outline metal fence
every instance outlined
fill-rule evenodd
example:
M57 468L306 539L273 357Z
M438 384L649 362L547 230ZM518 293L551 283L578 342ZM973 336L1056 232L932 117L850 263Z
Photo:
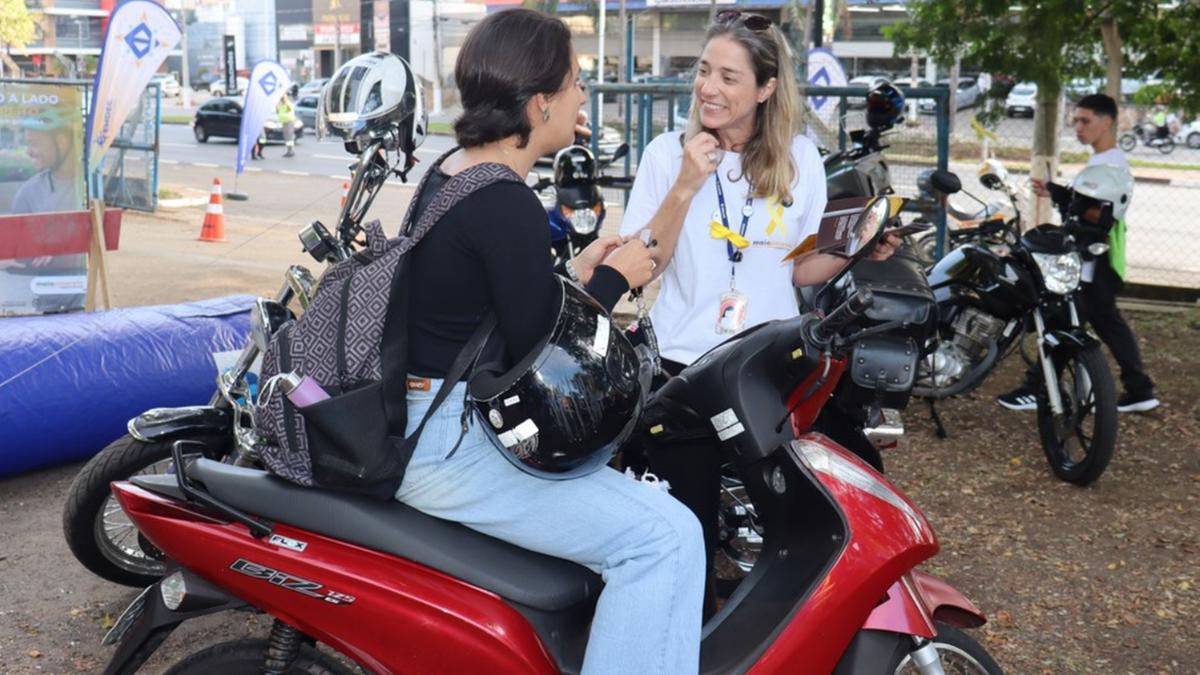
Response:
M987 129L976 119L990 103L985 101L951 112L948 88L901 88L911 104L905 121L883 136L895 193L910 198L917 196L916 176L924 169L936 167L952 170L963 178L964 193L950 199L959 211L974 212L982 208L967 192L985 202L997 201L973 178L981 161L990 157L1002 161L1024 197L1018 202L1026 223L1033 221L1033 201L1028 178L1033 141L1032 119L1006 116ZM1200 124L1188 127L1185 121L1174 150L1168 155L1139 141L1128 155L1136 181L1134 198L1126 220L1128 281L1143 285L1200 289L1200 239L1193 224L1200 212L1200 148L1188 147L1187 133L1200 130ZM598 84L591 86L591 118L621 130L632 151L625 161L626 175L632 175L645 146L659 133L685 128L691 93L691 82L675 80L620 84ZM801 90L809 105L806 129L829 152L846 147L849 131L866 128L862 102L866 89L811 87ZM1064 101L1062 132L1059 145L1059 182L1068 182L1086 163L1090 150L1076 141L1070 122L1074 106ZM931 203L914 202L913 208L926 211L944 232L944 215ZM815 109L828 107L831 100L838 110L830 124L817 124ZM1137 114L1122 114L1122 126L1127 129Z
M147 87L138 106L134 109L121 127L99 170L103 178L103 195L107 205L153 212L158 204L158 188L159 132L161 125L161 92L158 83L152 83Z
M949 134L948 89L935 87L925 88L900 88L911 105L905 120L883 136L894 192L914 199L909 210L922 212L933 219L941 232L946 227L944 214L936 203L915 201L917 176L923 169L948 167L950 154ZM631 150L625 161L625 175L632 175L648 143L659 134L686 128L692 90L691 83L682 81L659 81L625 84L591 85L591 119L621 129ZM867 89L859 87L808 87L801 90L807 106L802 132L808 134L826 151L844 150L850 142L850 132L867 128L863 110ZM593 152L598 150L597 138L593 136ZM818 111L832 113L822 116ZM604 109L599 108L604 97Z
M1200 209L1200 148L1187 147L1187 134L1200 126L1184 127L1173 150L1168 154L1139 141L1126 153L1136 182L1133 199L1127 215L1127 281L1138 284L1193 289L1200 289L1200 242L1195 225ZM1033 141L1033 119L1027 116L1009 116L1007 110L996 111L1003 116L985 133L972 128L971 121L981 108L971 108L957 112L951 144L951 169L968 172L979 163L984 151L1004 162L1020 184L1026 184ZM1091 150L1076 139L1072 126L1074 104L1064 99L1061 106L1060 134L1058 146L1058 182L1067 183L1085 166ZM1126 131L1147 112L1130 104L1122 108L1118 133Z

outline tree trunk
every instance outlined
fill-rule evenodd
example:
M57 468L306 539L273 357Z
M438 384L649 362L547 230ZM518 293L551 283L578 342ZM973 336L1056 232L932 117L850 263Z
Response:
M1038 81L1038 85L1034 123L1034 141L1031 160L1030 177L1052 181L1057 174L1059 125L1059 101L1061 93L1061 81ZM1049 197L1034 197L1032 218L1025 223L1028 228L1050 221L1053 210Z
M1120 84L1123 68L1122 41L1116 20L1110 17L1104 19L1101 24L1102 39L1106 58L1106 71L1107 76L1106 93L1120 103Z

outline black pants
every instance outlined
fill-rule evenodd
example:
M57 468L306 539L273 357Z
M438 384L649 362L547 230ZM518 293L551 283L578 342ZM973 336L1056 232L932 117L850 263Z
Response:
M1112 267L1107 254L1094 260L1096 267L1092 283L1082 283L1080 292L1077 296L1082 321L1090 324L1103 343L1109 348L1120 369L1120 377L1124 390L1135 399L1149 398L1153 396L1154 384L1145 372L1136 338L1117 308L1116 300L1125 283ZM1040 374L1032 367L1026 372L1026 386L1035 389L1040 385Z
M714 439L701 439L696 441L668 443L644 443L638 447L626 447L623 453L625 465L640 471L647 469L670 484L671 494L691 510L701 523L705 544L708 582L704 604L704 617L710 617L716 610L714 565L719 536L719 516L721 497L721 470L724 463L718 442ZM862 425L851 416L842 412L831 402L826 406L814 427L835 441L854 452L882 471L882 461L877 450L863 434ZM681 372L686 365L663 359L663 370L672 377ZM654 383L655 390L667 380L661 375Z

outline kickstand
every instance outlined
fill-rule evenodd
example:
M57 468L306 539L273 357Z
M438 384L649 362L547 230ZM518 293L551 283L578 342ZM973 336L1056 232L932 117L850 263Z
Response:
M936 409L935 404L933 399L927 399L931 419L934 423L936 436L940 439L947 439L947 433L939 414Z

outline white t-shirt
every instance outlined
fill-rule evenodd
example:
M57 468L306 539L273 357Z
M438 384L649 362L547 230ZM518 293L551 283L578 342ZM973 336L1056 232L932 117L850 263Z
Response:
M1087 166L1108 165L1117 167L1130 172L1130 166L1123 152L1117 147L1113 147L1106 151L1095 153L1088 159Z
M650 313L663 357L687 365L729 336L716 331L721 296L730 289L731 268L725 240L712 238L709 227L715 216L720 223L716 182L711 176L691 200L672 260L662 274L660 291ZM793 265L782 263L782 258L806 236L817 232L826 203L826 186L823 162L813 141L798 135L791 146L798 176L792 187L793 204L787 208L772 199L755 198L746 234L751 243L736 266L736 289L747 296L745 328L771 320L795 317L799 312L792 282ZM620 231L624 236L645 228L657 212L681 170L683 154L679 132L667 132L649 143L639 165ZM718 168L731 231L739 232L749 187L741 171L741 154L726 151Z

